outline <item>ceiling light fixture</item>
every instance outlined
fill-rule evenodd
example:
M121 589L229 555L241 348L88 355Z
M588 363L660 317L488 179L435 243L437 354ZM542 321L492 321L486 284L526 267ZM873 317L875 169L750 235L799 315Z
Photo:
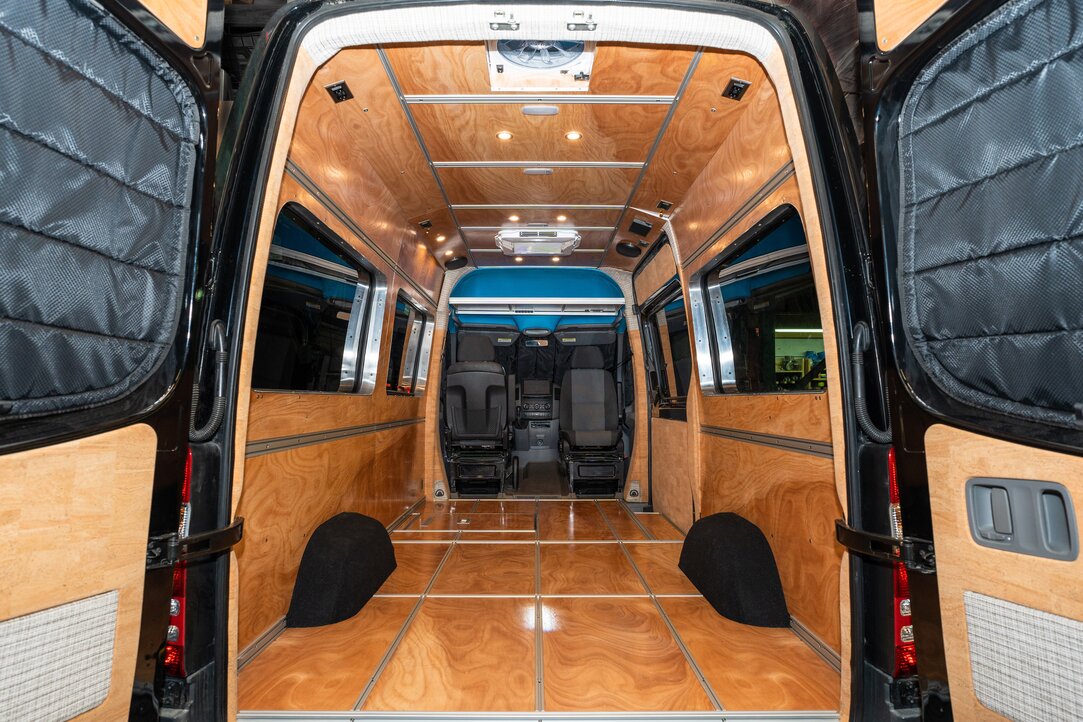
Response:
M452 256L454 253L454 251L450 249L445 252L445 256Z
M442 235L438 235L435 240L437 241L435 242L442 242L446 240L446 236Z
M519 256L515 257L515 262L520 263L524 260L522 256Z
M556 219L559 222L563 222L567 220L567 216L562 214L563 215L558 215Z
M512 215L507 218L511 222L518 222L521 218L517 215Z
M581 132L577 131L570 131L565 134L565 138L570 141L578 141L583 137Z
M554 262L559 262L561 259L561 257L559 256L553 256L551 260Z
M508 141L512 139L513 135L511 132L504 130L497 132L497 138L502 141Z

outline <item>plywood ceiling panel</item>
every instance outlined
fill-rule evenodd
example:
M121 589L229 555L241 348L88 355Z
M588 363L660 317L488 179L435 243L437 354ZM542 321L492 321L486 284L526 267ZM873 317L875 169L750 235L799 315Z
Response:
M522 168L513 167L491 168L440 168L439 174L452 204L625 204L640 169L612 168L552 168L552 175L525 175Z
M316 107L347 136L346 141L361 152L393 194L407 217L429 214L444 206L443 198L393 87L381 64L376 50L371 48L350 48L342 50L318 70L306 95L306 103ZM326 90L326 85L346 80L354 98L335 104Z
M768 81L762 68L756 60L748 56L733 53L705 52L702 56L632 203L635 207L656 211L660 200L675 202L680 200L733 129L738 119L750 103L750 96ZM752 83L742 100L736 101L723 97L722 92L732 77Z
M445 105L412 105L411 109L433 161L541 161L644 162L669 109L669 105L594 105L572 104L560 105L556 116L524 116L523 105L449 104ZM564 135L574 130L582 134L581 140L569 141ZM497 138L497 132L512 132L512 138L506 142Z
M481 43L455 43L439 45L400 45L386 48L388 59L406 95L488 94L493 92L490 85L485 45ZM676 93L695 51L689 49L678 49L656 46L637 46L617 44L605 44L597 47L588 94L625 95L672 95Z
M520 227L535 223L543 223L556 227L614 227L620 215L620 210L552 208L513 208L503 209L456 209L456 216L463 227ZM511 216L517 217L519 221L510 221ZM561 216L566 220L560 221Z

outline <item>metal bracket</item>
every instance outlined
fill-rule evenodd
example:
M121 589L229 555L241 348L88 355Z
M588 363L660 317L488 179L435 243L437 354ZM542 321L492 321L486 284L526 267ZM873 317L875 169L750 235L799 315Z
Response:
M836 540L853 553L881 560L902 563L908 570L923 574L936 573L935 553L932 541L911 537L895 538L891 536L856 530L847 525L843 519L836 519Z
M229 550L242 539L244 519L239 517L227 527L181 538L178 533L173 533L150 537L147 546L146 569L154 569L172 567L178 562L194 560L215 555Z

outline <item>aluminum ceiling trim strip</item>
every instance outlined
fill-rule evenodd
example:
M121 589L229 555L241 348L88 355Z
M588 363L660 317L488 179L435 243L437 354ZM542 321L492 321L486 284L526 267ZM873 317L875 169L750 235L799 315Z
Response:
M510 204L455 204L450 207L457 210L508 210L531 209L547 210L551 209L574 210L620 210L626 208L624 204Z
M576 231L611 231L616 228L613 226L560 226L538 225L514 225L510 226L466 226L462 227L462 231L473 231L477 232L510 230L515 231L521 230L528 231L544 231L553 230Z
M423 105L454 104L554 104L558 105L575 104L672 104L677 96L655 95L575 95L565 93L532 95L524 94L445 94L403 95L405 103Z
M554 161L537 160L533 161L432 161L432 166L436 168L532 168L536 167L551 168L589 168L618 169L640 169L644 167L645 162L593 161Z

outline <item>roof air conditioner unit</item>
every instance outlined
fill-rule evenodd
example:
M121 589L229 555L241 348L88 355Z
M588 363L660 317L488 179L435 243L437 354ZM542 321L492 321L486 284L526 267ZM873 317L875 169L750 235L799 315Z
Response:
M507 229L499 232L495 238L497 247L506 255L515 256L541 255L546 256L564 256L569 255L580 246L581 236L575 229Z

